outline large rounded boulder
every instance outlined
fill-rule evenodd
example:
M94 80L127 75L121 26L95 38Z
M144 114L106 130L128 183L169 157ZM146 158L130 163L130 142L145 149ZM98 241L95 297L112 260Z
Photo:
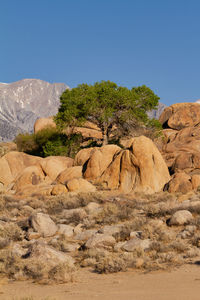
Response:
M112 145L105 146L92 152L87 164L85 167L84 177L88 180L101 185L106 188L113 190L119 190L126 193L133 191L142 191L147 193L151 193L161 191L166 183L170 181L170 177L167 166L159 151L153 142L148 138L144 136L140 136L132 139L129 144L129 149L123 150L117 146Z
M165 109L162 113L159 119L164 128L169 128L179 130L186 127L195 126L199 124L200 122L200 104L198 103L177 103L179 104L174 104L169 107L165 108Z
M123 192L140 191L147 193L152 193L157 192L162 190L164 186L170 179L170 177L167 166L162 156L153 142L148 138L144 136L140 136L133 139L130 148L126 150L121 150L114 158L112 162L105 171L101 177L99 181L106 186L111 189L118 189Z
M56 128L56 125L53 119L53 117L47 117L45 118L41 118L37 119L34 125L34 133L37 133L42 130L50 127L51 128Z
M115 155L121 151L121 148L116 145L105 145L105 146L98 148L98 147L93 149L93 151L91 151L90 156L86 164L83 168L84 178L95 183L98 179L112 162Z
M5 186L9 185L19 174L21 171L27 167L38 164L42 159L41 157L32 156L24 153L22 152L13 151L8 153L1 158L0 159L0 182Z
M73 166L74 161L72 158L61 156L50 156L45 158L40 161L40 165L42 168L44 172L52 181L55 180L60 173L67 168L69 168Z

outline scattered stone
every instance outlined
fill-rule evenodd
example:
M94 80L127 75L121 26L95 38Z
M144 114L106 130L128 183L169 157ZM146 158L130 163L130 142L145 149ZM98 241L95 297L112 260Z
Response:
M30 246L28 251L26 255L27 258L33 258L37 259L38 264L40 262L49 266L47 267L52 267L57 265L61 263L67 263L70 267L74 267L74 259L71 257L65 254L60 251L58 251L41 241L36 241Z
M134 231L130 233L130 239L137 238L141 238L142 232L143 231Z
M79 223L78 225L74 227L74 234L80 234L83 230L83 224Z
M30 230L26 233L26 236L27 240L31 241L29 240L35 240L41 237L41 234L37 232L34 232Z
M58 224L58 233L63 235L67 237L72 237L74 233L74 227L70 226L71 225L62 224Z
M31 216L30 221L32 227L35 231L39 233L44 237L49 237L54 235L57 231L57 227L53 220L49 217L49 215L41 213L34 214L36 215Z
M188 224L193 218L192 214L189 211L185 210L180 210L176 212L172 215L172 216L169 222L169 225L181 225Z
M122 248L126 243L126 241L120 241L122 242L118 242L114 247L114 251L118 252L118 251L122 249Z
M81 246L77 243L73 243L65 242L66 243L62 243L61 250L64 252L73 252L79 249L80 247Z
M122 229L122 225L118 224L116 225L110 225L112 226L107 225L103 227L103 228L98 231L100 233L101 233L114 236L115 234L120 233L120 232Z
M88 230L86 230L76 235L75 238L76 240L85 241L89 240L97 231L98 230L92 229Z
M27 249L24 249L20 244L16 243L15 243L12 245L11 252L13 256L17 256L21 257L27 253Z
M110 235L104 234L98 234L98 233L94 235L85 243L86 248L90 249L93 248L99 248L112 249L116 242L115 238Z
M138 238L133 238L135 239L132 239L125 243L125 245L121 248L124 250L128 252L131 252L137 250L137 249L146 250L150 247L151 241L148 239L142 240Z

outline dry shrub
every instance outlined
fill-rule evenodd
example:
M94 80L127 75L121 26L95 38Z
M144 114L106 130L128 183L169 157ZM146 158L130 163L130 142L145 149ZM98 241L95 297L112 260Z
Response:
M88 193L82 193L74 195L71 195L70 193L68 194L55 196L53 197L48 197L45 201L45 209L46 207L48 213L51 214L57 214L61 213L63 209L73 209L81 207L84 207L91 202L95 202L97 201L95 195Z
M52 281L59 283L73 282L74 280L75 272L74 274L75 268L71 268L67 263L62 263L64 264L60 264L52 268L48 273L48 278Z
M177 252L178 253L182 253L186 252L189 248L189 246L183 241L179 239L178 239L173 242L169 244L169 246L172 250Z
M129 206L123 205L123 206L118 203L117 203L108 202L103 205L103 210L100 211L94 218L94 219L97 224L104 225L108 225L124 221L131 219L132 215L132 208L128 207Z
M20 271L22 267L22 263L20 257L13 255L13 253L9 250L11 249L4 249L0 251L0 274L7 277L12 278L14 277L16 273L20 272Z
M44 201L40 200L37 198L31 198L28 202L27 204L34 209L38 209L38 208L42 209L44 206Z
M49 283L52 281L59 283L67 282L71 282L73 279L74 274L75 270L75 267L71 267L68 263L62 263L55 265L57 266L52 266L45 263L41 263L41 262L35 259L30 259L25 261L24 262L23 271L27 278L32 279L37 282Z
M75 271L75 267L71 267L66 263L59 264L55 266L50 265L52 264L42 263L42 262L32 258L28 259L23 259L19 256L15 255L8 249L4 249L0 251L0 275L10 278L19 280L32 279L37 282L41 282L48 283L51 281L62 282L67 282L72 281Z
M19 226L15 223L7 223L3 226L0 226L0 237L15 241L19 241L23 240L24 234L24 233Z
M48 278L48 274L49 268L47 265L40 262L34 259L26 260L26 262L24 266L23 271L27 278L32 279L36 281L38 281L44 278L46 279Z
M122 271L126 271L127 267L126 262L121 258L117 256L111 255L110 256L102 258L99 260L95 267L95 271L98 273L114 273Z

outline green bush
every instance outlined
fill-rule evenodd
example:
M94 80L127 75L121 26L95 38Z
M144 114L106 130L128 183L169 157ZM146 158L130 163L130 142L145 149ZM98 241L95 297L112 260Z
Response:
M28 154L35 155L43 157L52 156L67 156L74 157L80 149L80 144L82 141L81 135L77 134L66 135L65 133L61 132L54 128L50 127L45 129L44 129L35 134L20 134L15 138L15 142L17 145L17 149Z

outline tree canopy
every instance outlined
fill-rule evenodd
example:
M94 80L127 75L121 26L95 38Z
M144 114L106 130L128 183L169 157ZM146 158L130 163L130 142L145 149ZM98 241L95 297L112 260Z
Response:
M64 128L67 126L82 126L86 120L90 121L96 124L102 132L103 136L103 144L107 144L113 126L122 124L131 121L136 123L138 122L147 123L148 121L147 111L148 111L157 107L159 98L152 90L144 85L129 89L125 87L119 86L115 83L110 81L100 81L102 82L97 82L93 85L83 84L78 85L77 87L70 90L66 90L61 96L60 100L61 104L58 112L55 118L56 123L59 127Z

